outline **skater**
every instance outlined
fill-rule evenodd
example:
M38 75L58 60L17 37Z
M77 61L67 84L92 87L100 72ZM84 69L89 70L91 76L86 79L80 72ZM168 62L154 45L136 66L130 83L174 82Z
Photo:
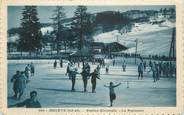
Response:
M31 62L30 66L31 72L31 76L34 76L35 70L34 64Z
M11 107L20 107L33 108L41 108L41 104L40 103L37 99L37 92L35 91L31 91L30 94L30 98L25 100L25 101L18 103L14 105L8 106Z
M115 58L113 61L113 67L115 64Z
M19 76L16 80L16 87L15 88L17 92L17 95L15 96L18 96L19 101L20 100L22 95L23 95L24 91L26 87L26 83L28 83L28 79L27 78L24 74L24 72L21 72L21 74ZM19 93L19 97L18 95ZM18 97L14 97L16 98Z
M97 71L99 76L100 76L100 72L101 68L99 64L96 69Z
M173 77L174 69L173 65L170 61L169 64L169 78L172 78Z
M159 72L160 78L162 76L163 70L163 66L162 62L159 62Z
M138 66L138 81L141 76L141 81L143 79L143 75L144 65L142 61L141 61Z
M88 63L84 63L83 69L81 73L83 81L84 87L84 92L88 91L86 90L87 86L87 84L89 77L90 71L90 67Z
M155 80L152 82L156 82L157 81L156 76L156 69L155 65L156 67L156 62L150 64L151 68L148 72L152 71L153 80Z
M13 83L13 86L14 96L13 96L16 100L17 98L17 96L19 92L18 85L19 87L19 83L18 80L20 76L20 71L16 71L16 74L12 76L14 77L11 78L11 82Z
M123 70L123 72L126 72L126 63L124 59L122 66Z
M67 68L67 72L66 75L68 73L69 78L72 82L72 86L71 91L75 91L75 84L76 78L76 74L80 74L77 72L77 68L76 68L74 63L72 62L70 63L69 63Z
M98 73L97 69L95 69L94 72L90 73L89 77L90 76L91 76L91 80L92 88L92 93L97 93L95 92L96 86L96 79L100 79Z
M168 77L169 79L169 75L170 67L169 62L166 63L166 69L165 67L166 71L166 77Z
M56 59L53 65L53 66L55 70L57 66L57 62Z
M112 83L111 81L109 86L104 85L104 87L108 87L109 89L110 102L110 106L113 106L113 100L117 99L116 98L116 95L114 91L114 88L122 84L120 83L116 85L113 85L113 81Z
M156 80L157 82L160 78L160 71L159 64L157 63L155 63L156 75Z
M146 71L146 61L144 61L144 71Z
M110 73L109 72L109 65L107 65L106 68L106 74Z
M63 61L61 57L60 62L60 66L62 69L63 65Z
M31 69L30 64L27 64L26 68L25 66L25 75L27 78L28 80L31 75Z
M102 64L104 68L105 66L105 61L102 57Z

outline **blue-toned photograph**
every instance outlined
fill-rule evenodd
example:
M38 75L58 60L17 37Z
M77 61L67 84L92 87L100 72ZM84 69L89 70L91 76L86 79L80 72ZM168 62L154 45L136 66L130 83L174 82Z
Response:
M176 9L174 5L161 5L125 6L120 6L8 6L7 11L8 15L7 46L7 62L8 67L7 80L7 104L8 108L66 108L70 107L75 108L117 107L176 107L176 30Z

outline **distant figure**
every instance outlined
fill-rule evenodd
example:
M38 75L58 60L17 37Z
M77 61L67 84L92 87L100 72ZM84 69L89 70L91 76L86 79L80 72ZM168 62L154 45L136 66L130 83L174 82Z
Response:
M146 69L146 61L144 61L144 72Z
M34 76L35 70L34 64L31 62L30 66L31 72L31 76Z
M97 71L99 76L100 76L100 72L101 68L99 64L96 69Z
M104 68L105 66L105 61L102 57L102 64Z
M163 70L163 66L162 62L159 62L159 72L160 78L162 76Z
M13 96L16 100L17 98L17 96L19 92L19 86L18 88L19 84L19 81L18 80L20 76L20 71L16 71L16 74L12 76L14 77L11 78L11 82L13 82L13 86L14 96Z
M86 90L87 86L87 84L89 77L90 71L90 67L88 63L84 63L83 69L81 73L83 81L84 87L84 92L88 91Z
M63 61L64 60L60 59L60 66L62 69L63 65Z
M107 65L106 68L106 74L110 73L109 72L109 65Z
M11 107L20 107L33 108L41 108L41 104L40 103L37 99L37 92L35 91L31 91L30 94L30 98L25 100L22 102L18 103L14 105L9 106Z
M96 86L96 79L100 79L98 73L97 69L95 69L94 72L90 73L90 75L88 75L93 77L91 77L92 89L92 93L97 93L95 92Z
M138 66L138 81L141 76L141 81L143 78L144 65L142 61L141 61Z
M150 59L149 64L150 68L152 65L152 61Z
M160 78L160 71L159 64L157 63L155 63L156 75L156 80L157 82Z
M169 64L169 77L172 78L173 76L174 70L174 66L170 61Z
M152 63L152 61L150 65L151 68L148 72L152 71L153 80L155 80L152 82L156 82L157 81L156 76L156 62Z
M55 70L57 66L57 61L55 60L53 66Z
M124 59L122 66L123 70L124 73L126 70L126 63Z
M78 67L79 69L80 67L80 63L79 59L77 63Z
M169 62L166 63L166 67L165 70L166 68L166 73L165 73L167 78L168 76L169 78L170 67Z
M118 85L113 85L113 81L112 83L111 81L109 86L104 85L104 87L108 87L109 89L110 102L110 106L113 106L113 100L117 99L116 98L116 95L114 91L114 88L120 85L122 83L116 84Z
M27 64L26 68L25 66L25 75L27 78L28 80L31 75L31 69L30 64Z
M113 67L115 64L115 58L113 61Z

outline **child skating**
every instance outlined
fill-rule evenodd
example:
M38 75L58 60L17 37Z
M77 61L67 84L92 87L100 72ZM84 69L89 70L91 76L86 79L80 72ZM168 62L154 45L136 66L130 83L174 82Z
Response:
M116 98L116 95L114 91L114 88L122 84L120 83L116 85L113 85L113 81L112 83L111 81L109 86L104 85L104 87L108 87L109 89L110 102L110 106L113 106L113 100L117 99Z

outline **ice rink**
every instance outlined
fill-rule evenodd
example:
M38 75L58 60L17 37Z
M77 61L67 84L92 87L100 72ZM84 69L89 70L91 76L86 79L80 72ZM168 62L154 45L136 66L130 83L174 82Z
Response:
M84 93L83 90L83 84L81 75L77 75L77 78L75 86L76 91L71 93L71 82L66 74L65 76L67 63L64 63L64 67L60 68L58 64L56 69L53 69L53 62L55 61L50 62L34 63L35 67L35 76L31 77L23 96L21 100L14 100L12 97L14 94L12 89L13 85L10 81L11 78L16 71L17 70L23 71L27 63L12 63L12 62L8 64L8 106L22 101L29 97L30 91L35 90L38 92L38 99L43 107L86 107L109 107L109 89L103 86L105 85L109 85L110 80L116 84L123 82L120 86L115 88L116 95L116 99L114 102L114 107L171 107L176 106L176 78L161 78L157 83L153 83L153 79L150 71L148 74L147 69L144 73L144 80L138 80L137 73L138 75L137 69L137 65L127 64L127 68L126 72L123 72L122 67L119 65L114 66L110 65L109 75L105 73L105 68L101 68L101 74L100 76L101 80L97 80L96 93L91 93L91 82L89 78L87 87L88 92ZM91 73L97 65L93 65L90 63L91 69ZM81 72L82 65L77 71Z

